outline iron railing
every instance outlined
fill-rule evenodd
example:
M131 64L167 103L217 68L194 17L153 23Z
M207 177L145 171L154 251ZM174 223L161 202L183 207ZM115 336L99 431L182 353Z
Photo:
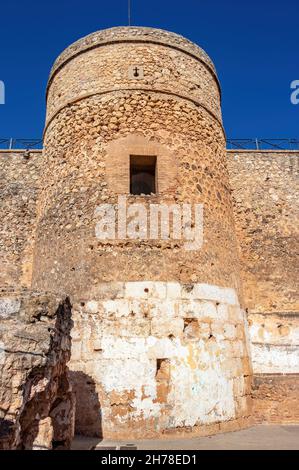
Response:
M38 149L42 149L43 143L42 139L16 139L12 138L6 139L1 139L0 137L0 149L8 149L13 150L22 149L29 150Z
M255 138L257 139L227 139L227 148L235 150L299 150L299 139L261 139ZM12 138L6 139L0 139L0 149L6 149L15 150L22 149L27 150L42 149L43 143L42 139L16 139Z
M227 149L252 150L299 150L299 139L261 139L255 138L257 139L227 139Z

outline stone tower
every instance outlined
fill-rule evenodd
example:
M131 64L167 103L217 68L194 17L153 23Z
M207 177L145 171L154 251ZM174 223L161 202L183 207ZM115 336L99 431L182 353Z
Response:
M199 434L211 433L245 426L249 415L250 367L248 356L232 205L226 162L225 136L222 124L219 84L213 63L201 48L177 34L151 28L117 27L92 34L76 42L63 52L54 64L48 84L44 155L43 186L39 199L33 274L33 287L70 295L73 306L72 378L77 395L77 431L88 434L103 434L107 437L148 437L186 430ZM128 221L132 220L136 202L150 212L151 205L164 208L203 205L203 241L200 247L189 249L183 239L144 236L128 237L117 217L108 224L106 238L98 238L96 229L103 204L110 204L110 214L129 214ZM150 233L147 219L142 233Z

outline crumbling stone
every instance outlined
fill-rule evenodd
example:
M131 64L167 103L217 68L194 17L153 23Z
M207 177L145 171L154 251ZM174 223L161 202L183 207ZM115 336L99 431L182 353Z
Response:
M18 291L2 289L0 296L0 315L1 319L0 330L1 351L0 404L0 449L52 449L58 446L69 448L74 430L74 399L68 377L68 370L66 365L70 357L70 333L72 325L71 314L71 305L68 298L61 300L53 295L23 289Z

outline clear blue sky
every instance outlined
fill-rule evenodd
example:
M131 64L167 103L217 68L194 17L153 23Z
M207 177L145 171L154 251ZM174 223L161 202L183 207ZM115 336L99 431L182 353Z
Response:
M299 0L285 0L281 1L261 0L244 1L240 0L132 0L132 21L134 25L162 28L182 34L197 43L205 49L215 63L221 83L223 95L223 116L227 136L233 138L264 137L268 138L299 137L299 105L295 106L290 103L290 81L299 80ZM0 138L39 138L42 134L45 112L45 88L50 68L57 55L71 43L83 36L100 29L127 24L127 0L75 0L29 1L2 0L0 7L0 79L6 84L6 105L0 105Z

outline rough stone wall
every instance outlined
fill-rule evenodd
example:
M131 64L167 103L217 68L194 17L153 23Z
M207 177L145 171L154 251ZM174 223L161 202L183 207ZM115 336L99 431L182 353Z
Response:
M295 312L288 312L284 313L253 313L248 315L249 330L250 334L251 356L254 374L252 395L253 401L253 417L256 422L281 423L298 423L299 417L299 315Z
M1 289L0 298L0 365L1 369L0 384L0 449L50 449L60 447L67 448L70 444L74 430L74 400L67 374L66 364L70 357L71 306L68 299L60 302L58 298L52 295L26 290L7 289Z
M72 358L71 365L74 389L78 396L83 392L88 399L77 401L76 429L78 433L124 438L128 435L133 438L150 437L168 435L173 432L200 434L207 434L227 429L231 426L244 426L250 424L250 401L251 369L244 329L244 316L234 290L203 284L182 285L174 282L118 282L99 285L94 289L92 300L74 305L74 328L72 336Z
M37 222L33 283L36 288L69 293L75 301L71 380L78 398L76 428L81 433L125 436L129 426L131 434L149 435L191 431L204 434L245 426L250 412L250 369L243 308L247 308L254 374L253 415L257 421L295 422L298 418L298 264L294 255L298 246L298 152L226 151L221 116L219 85L212 62L200 48L179 35L149 28L113 28L83 38L63 52L54 65L48 85L48 106L43 157L36 151L26 160L21 152L0 152L2 217L0 251L3 262L0 278L1 285L31 285L33 233ZM187 252L180 241L100 240L95 239L96 206L102 203L117 203L119 194L127 194L129 206L135 203L204 203L204 242L202 250ZM145 197L129 196L129 156L131 155L157 155L158 195ZM40 425L40 436L49 434L49 416ZM135 79L131 72L136 65L141 71L141 76ZM41 190L37 207L36 200L39 186ZM205 382L213 383L213 387L205 388Z
M36 218L36 202L40 181L41 151L31 151L28 157L24 156L26 151L10 151L0 150L0 192L1 196L0 211L0 257L1 261L0 280L0 286L30 286L31 282L32 262L33 238L34 229Z
M298 279L299 275L298 266L298 219L299 215L298 202L298 186L299 152L275 151L258 152L254 151L229 151L228 165L233 193L235 220L241 255L242 274L246 307L252 312L270 313L279 312L299 312Z
M299 420L299 401L298 397L299 385L299 374L255 374L253 378L252 400L253 420L258 423L289 424L298 424Z

